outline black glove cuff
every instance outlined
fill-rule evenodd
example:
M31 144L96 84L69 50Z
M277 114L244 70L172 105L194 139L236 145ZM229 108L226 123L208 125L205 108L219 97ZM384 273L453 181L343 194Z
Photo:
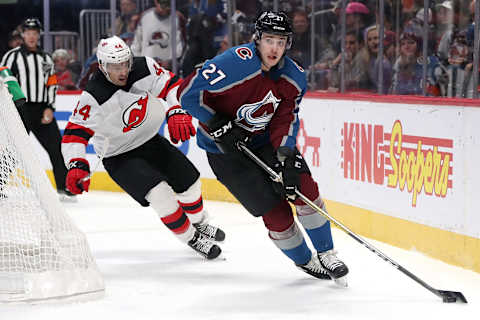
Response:
M174 109L170 109L167 113L167 121L171 116L179 114L187 115L188 113L187 111L181 108L172 108Z
M68 165L68 170L77 169L83 170L89 173L90 173L89 164L79 159L74 159L76 160L71 160Z

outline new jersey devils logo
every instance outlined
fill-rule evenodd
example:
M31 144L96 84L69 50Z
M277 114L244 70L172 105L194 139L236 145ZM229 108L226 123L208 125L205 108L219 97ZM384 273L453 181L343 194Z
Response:
M124 133L129 131L140 126L144 122L146 118L147 110L148 94L145 98L141 98L137 101L133 103L123 112L122 119L125 126L123 130Z
M266 95L261 101L249 104L242 105L237 111L237 118L236 123L241 127L251 132L262 130L267 126L271 119L281 100L274 96L271 90Z

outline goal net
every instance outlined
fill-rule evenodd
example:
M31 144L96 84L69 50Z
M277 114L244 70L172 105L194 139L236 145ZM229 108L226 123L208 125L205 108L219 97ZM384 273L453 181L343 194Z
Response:
M71 299L83 297L98 297L104 293L104 283L92 256L85 236L73 223L64 210L34 151L33 143L28 136L15 106L5 85L0 78L0 302L32 302L66 298Z

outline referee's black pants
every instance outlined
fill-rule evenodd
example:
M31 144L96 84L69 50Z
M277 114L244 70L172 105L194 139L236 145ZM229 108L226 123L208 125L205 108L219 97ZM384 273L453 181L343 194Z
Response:
M28 102L19 108L19 113L26 128L28 133L32 132L45 150L46 150L49 156L53 169L54 176L57 188L57 190L65 190L65 186L67 171L61 151L61 137L59 128L55 118L48 124L42 124L41 121L44 111L48 106L44 103L36 103Z

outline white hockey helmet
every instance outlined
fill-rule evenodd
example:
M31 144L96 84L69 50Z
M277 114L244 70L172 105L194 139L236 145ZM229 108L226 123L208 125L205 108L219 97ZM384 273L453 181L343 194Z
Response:
M113 36L105 39L101 39L98 45L96 53L99 65L103 68L100 68L110 82L111 80L107 71L107 64L119 64L128 61L129 63L129 71L132 65L132 54L130 49L126 43L120 38L116 36Z

